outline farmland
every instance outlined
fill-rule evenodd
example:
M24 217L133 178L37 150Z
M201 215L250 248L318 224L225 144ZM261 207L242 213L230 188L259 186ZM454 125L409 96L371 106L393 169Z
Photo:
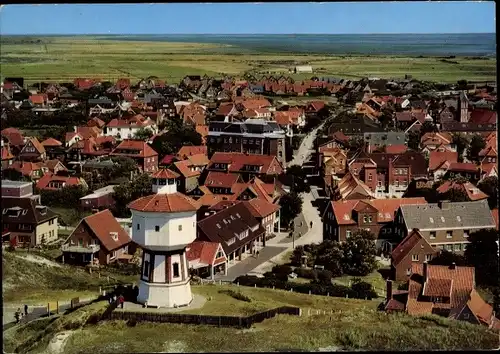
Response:
M387 78L401 78L408 74L418 79L440 82L455 82L461 79L472 81L479 80L494 80L496 76L496 58L459 57L451 59L434 57L373 56L277 53L252 51L227 44L166 42L158 41L126 41L102 39L98 37L48 37L30 41L10 41L2 40L2 75L6 77L24 77L28 83L40 81L70 81L76 77L94 77L112 81L122 77L127 77L136 80L150 76L156 76L169 82L176 83L186 75L205 75L220 77L224 74L239 76L248 73L262 75L270 73L277 74L287 74L296 65L307 64L313 67L314 75L350 78L359 78L365 76ZM296 79L310 78L312 74L290 74Z

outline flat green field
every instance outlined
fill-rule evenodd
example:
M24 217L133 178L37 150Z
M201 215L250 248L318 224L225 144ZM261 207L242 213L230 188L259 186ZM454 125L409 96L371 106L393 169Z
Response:
M467 58L454 58L443 62L441 58L421 57L369 56L333 56L321 55L256 53L230 45L211 44L105 40L91 37L52 38L46 39L42 38L42 43L22 44L3 42L1 46L1 72L4 77L24 77L28 83L39 81L67 81L79 77L93 77L110 80L126 77L136 80L150 76L156 76L171 83L177 83L186 75L207 75L219 77L224 74L241 75L247 72L258 74L287 74L295 65L306 64L313 65L314 75L344 78L376 77L387 78L402 78L406 74L412 74L414 78L438 82L455 82L462 79L469 80L496 80L496 58L477 59ZM313 74L292 74L296 79L310 78Z

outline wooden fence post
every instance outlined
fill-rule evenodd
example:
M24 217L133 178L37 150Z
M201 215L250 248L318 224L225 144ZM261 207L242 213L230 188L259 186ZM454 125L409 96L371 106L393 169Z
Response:
M329 292L327 292L327 297L329 297Z
M255 289L257 287L255 283L254 286Z
M273 284L273 290L275 290L275 286Z
M237 286L239 286L239 282L237 282Z
M311 295L311 290L309 290L309 295Z

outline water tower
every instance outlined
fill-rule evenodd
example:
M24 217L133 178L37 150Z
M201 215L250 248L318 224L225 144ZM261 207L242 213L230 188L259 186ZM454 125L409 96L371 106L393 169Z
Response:
M177 184L178 174L168 169L162 169L153 174L153 190L154 194L137 199L128 205L132 213L132 238L143 250L139 288L138 302L155 307L175 307L189 305L192 300L188 262L186 258L186 247L196 239L196 216L199 206L197 202L181 193L177 192Z

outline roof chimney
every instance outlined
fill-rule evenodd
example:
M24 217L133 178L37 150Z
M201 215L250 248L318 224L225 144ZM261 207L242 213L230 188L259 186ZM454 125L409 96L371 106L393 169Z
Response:
M424 261L423 266L423 277L425 283L427 281L428 271L428 262L426 261Z
M391 300L393 296L392 289L392 280L387 279L386 282L386 295L387 301Z
M456 263L454 262L453 261L450 267L450 269L455 270L456 268Z

